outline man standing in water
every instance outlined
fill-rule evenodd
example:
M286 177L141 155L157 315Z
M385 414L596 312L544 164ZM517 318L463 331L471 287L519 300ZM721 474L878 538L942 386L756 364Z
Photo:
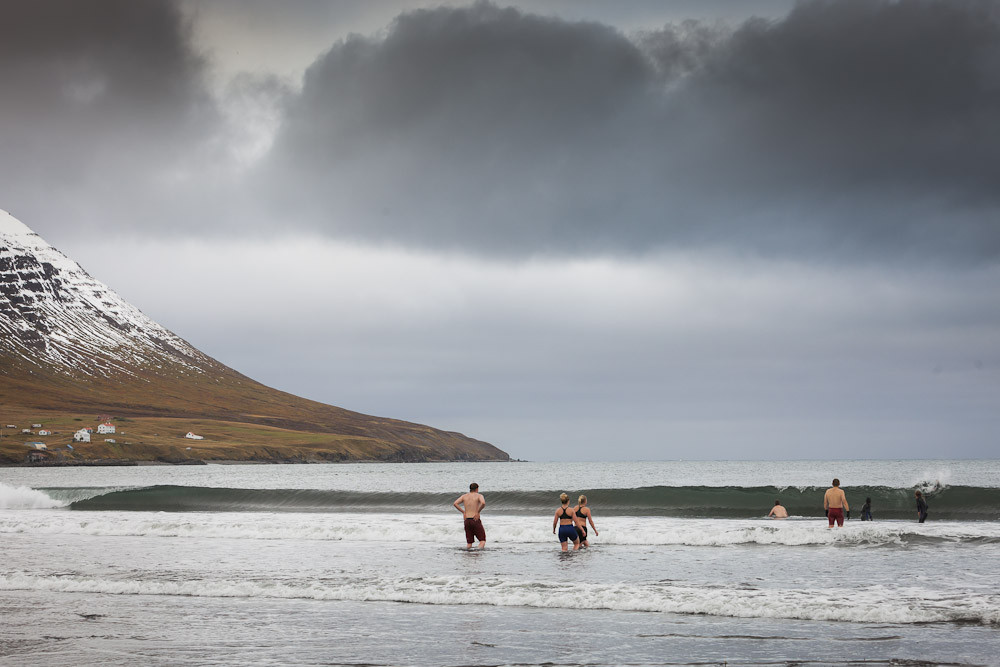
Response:
M833 527L836 520L838 527L842 527L844 522L844 512L849 512L849 506L844 492L840 487L840 481L836 477L832 482L832 487L826 491L824 498L824 509L826 510L829 523L828 528Z
M471 483L469 492L459 497L452 505L463 514L467 545L467 550L472 548L474 539L478 538L480 550L485 547L486 539L485 530L481 522L480 513L486 504L483 495L478 492L478 483Z

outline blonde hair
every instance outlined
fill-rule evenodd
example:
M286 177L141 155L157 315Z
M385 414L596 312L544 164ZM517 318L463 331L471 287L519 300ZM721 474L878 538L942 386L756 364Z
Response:
M579 504L584 504L588 501L585 495L580 495L578 501Z
M560 502L564 504L568 503L569 499L569 498L568 494L564 493L563 492L560 496Z

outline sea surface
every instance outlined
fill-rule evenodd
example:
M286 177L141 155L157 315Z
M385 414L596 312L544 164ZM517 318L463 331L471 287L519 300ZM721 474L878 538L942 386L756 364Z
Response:
M795 461L783 462L480 463L0 468L0 665L563 665L1000 664L1000 461ZM588 495L598 531L587 550L561 553L551 523L562 492ZM466 551L461 515L450 505L474 480L486 498L487 549ZM844 528L830 530L822 513L822 495L834 476L839 477L853 511ZM927 524L917 524L913 491L924 491L931 507ZM792 516L783 522L763 518L778 498ZM859 522L860 506L871 497L875 521Z

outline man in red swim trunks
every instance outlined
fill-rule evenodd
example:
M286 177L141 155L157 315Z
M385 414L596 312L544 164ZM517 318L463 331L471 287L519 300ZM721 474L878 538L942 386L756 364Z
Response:
M469 492L459 497L452 505L463 514L467 545L467 550L472 548L474 539L478 538L480 550L485 547L486 539L485 531L480 518L480 513L486 504L483 495L478 492L478 483L471 483Z
M829 523L828 528L833 527L835 520L839 528L842 527L844 522L844 511L849 512L849 506L844 492L840 487L840 481L836 477L832 482L832 487L826 491L824 498L824 509L826 510Z

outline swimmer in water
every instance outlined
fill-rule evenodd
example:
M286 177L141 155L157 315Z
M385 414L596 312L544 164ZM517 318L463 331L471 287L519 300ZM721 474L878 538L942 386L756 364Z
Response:
M580 542L583 547L589 547L588 536L587 523L588 519L594 531L597 537L599 534L593 521L592 512L587 505L587 499L585 495L580 495L578 501L578 505L574 507L576 528Z
M573 509L569 507L569 496L565 493L560 494L561 507L556 510L553 523L553 533L556 534L558 526L558 535L562 551L568 551L568 542L572 541L574 545L574 550L580 549L580 540L575 527L575 513Z
M485 548L486 540L485 530L481 522L480 513L485 507L486 503L483 495L478 492L478 483L471 483L469 492L459 497L452 505L463 514L467 545L467 549L472 549L474 540L478 537L480 550Z
M824 497L824 508L827 513L828 523L828 528L832 528L836 520L838 527L842 527L844 522L844 514L846 511L849 518L849 506L844 492L840 487L840 479L834 478L832 482L832 487L827 490Z
M781 505L780 500L775 500L774 506L769 513L768 517L776 519L784 519L788 517L787 510Z

